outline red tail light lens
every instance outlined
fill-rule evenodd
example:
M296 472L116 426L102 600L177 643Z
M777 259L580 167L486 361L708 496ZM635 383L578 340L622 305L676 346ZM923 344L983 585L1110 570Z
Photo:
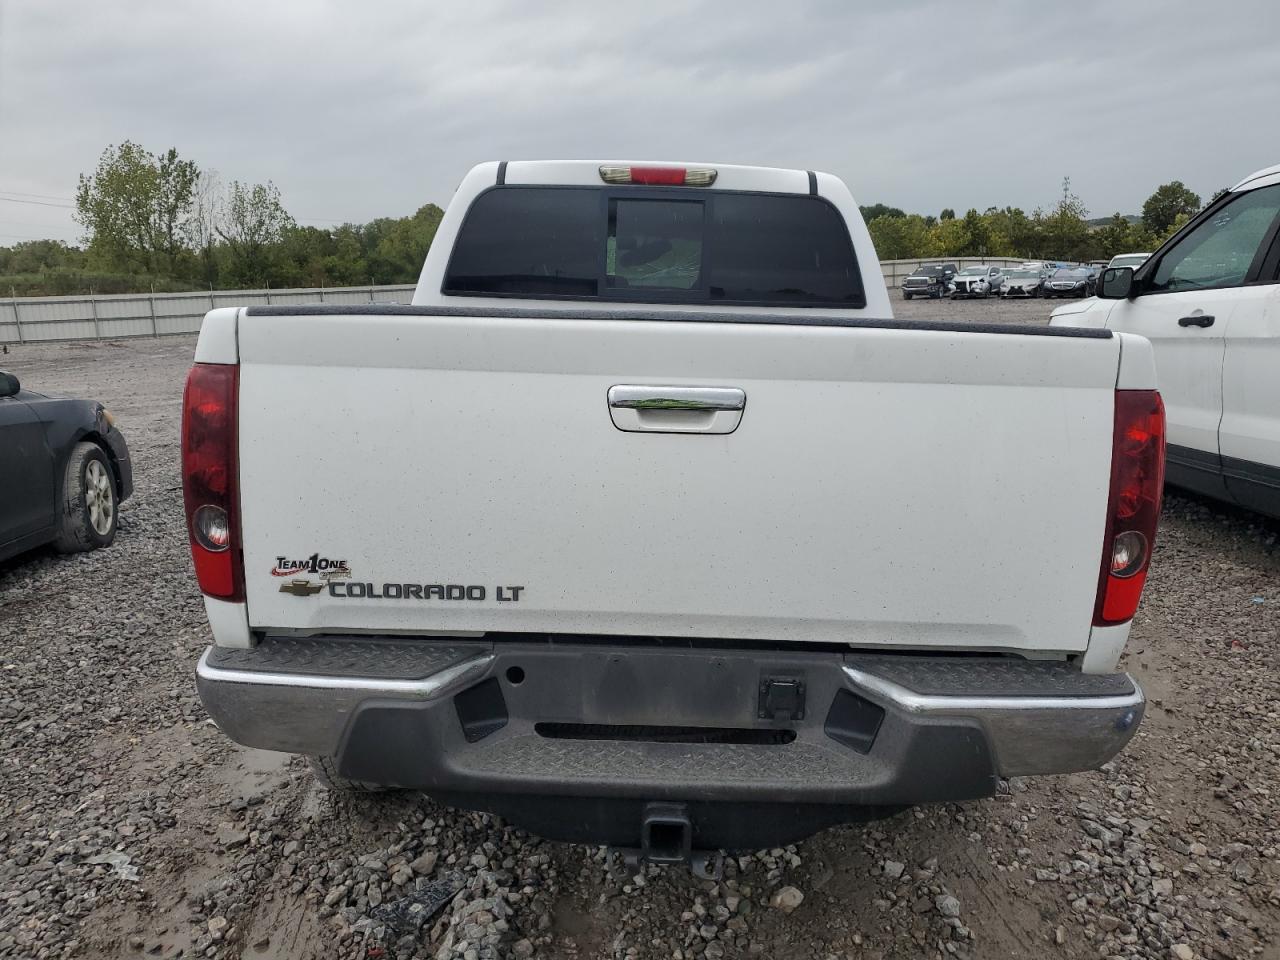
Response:
M649 185L684 186L711 186L717 177L717 171L712 168L659 167L653 166L616 166L606 165L599 168L600 177L607 183Z
M1104 552L1093 623L1098 626L1111 626L1129 621L1134 615L1144 586L1156 533L1162 499L1165 459L1165 418L1162 400L1157 391L1117 390L1115 396L1112 471Z
M244 582L238 511L237 415L238 365L196 363L189 373L184 393L182 429L182 466L184 503L194 565L200 589L208 596L231 601L244 600Z
M638 167L632 166L630 170L630 182L637 184L658 185L684 185L686 176L685 168Z

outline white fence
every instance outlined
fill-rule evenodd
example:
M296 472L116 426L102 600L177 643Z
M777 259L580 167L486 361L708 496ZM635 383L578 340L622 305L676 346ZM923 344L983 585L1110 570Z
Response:
M0 303L0 344L65 340L110 339L198 332L204 314L215 307L278 304L333 304L410 303L415 285L223 291L2 299Z
M316 304L410 303L414 285L250 290L0 299L0 343L14 343L158 336L198 332L204 314L215 307L278 304ZM913 260L882 261L880 265L886 284L892 292L923 261ZM961 266L986 263L1011 267L1024 261L1006 258L937 258Z

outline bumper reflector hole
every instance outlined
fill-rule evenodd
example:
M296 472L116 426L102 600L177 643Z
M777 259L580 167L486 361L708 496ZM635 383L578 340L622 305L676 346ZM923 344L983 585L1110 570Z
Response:
M472 744L503 728L508 723L508 713L498 679L492 677L454 696L455 709L466 740Z
M846 747L862 754L868 753L874 743L884 716L884 709L847 690L840 690L833 701L825 721L824 728L827 736Z
M511 685L516 686L522 683L525 678L525 672L520 666L511 666L506 671L506 679Z

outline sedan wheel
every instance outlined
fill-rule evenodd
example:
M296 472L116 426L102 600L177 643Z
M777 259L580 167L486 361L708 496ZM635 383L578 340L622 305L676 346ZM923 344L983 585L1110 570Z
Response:
M117 531L118 515L114 472L103 450L93 443L83 442L74 445L63 476L62 493L59 504L59 528L55 546L61 553L78 552L108 546L113 542Z
M88 460L85 472L85 495L90 524L97 533L104 536L111 532L115 522L115 504L111 478L107 467L100 460Z

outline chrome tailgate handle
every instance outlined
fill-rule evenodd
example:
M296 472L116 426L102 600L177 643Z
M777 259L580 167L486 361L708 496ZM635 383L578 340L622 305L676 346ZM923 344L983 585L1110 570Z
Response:
M732 433L739 426L747 398L743 389L727 387L649 385L614 385L608 390L607 399L611 419L618 429L629 432L687 433L722 434Z

